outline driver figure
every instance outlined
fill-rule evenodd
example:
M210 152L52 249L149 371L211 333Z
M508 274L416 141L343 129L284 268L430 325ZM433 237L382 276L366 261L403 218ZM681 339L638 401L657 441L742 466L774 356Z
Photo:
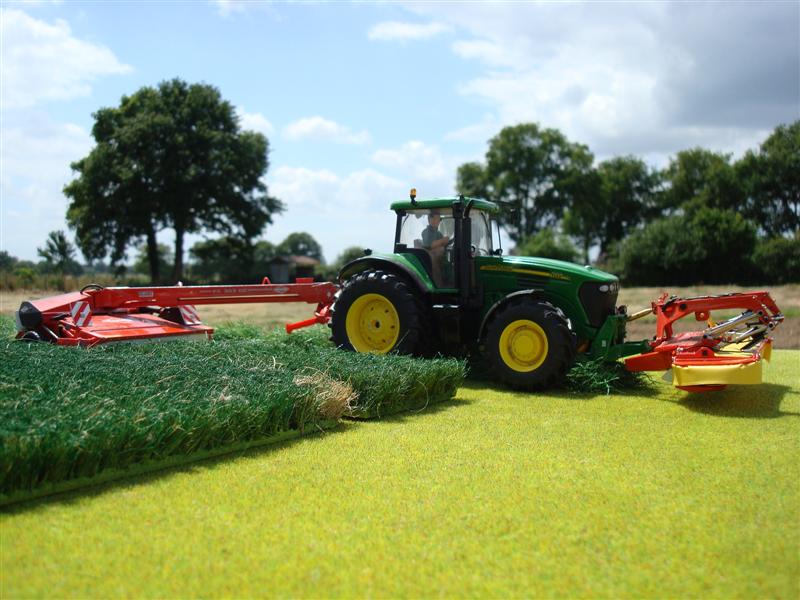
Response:
M430 251L443 248L449 243L450 238L444 235L438 229L441 222L441 216L438 210L432 209L428 216L428 226L423 230L421 235L423 247Z
M421 232L422 246L430 253L432 261L432 276L437 286L442 287L444 282L442 276L442 264L445 258L444 254L444 250L450 242L450 237L443 234L439 229L441 221L441 213L436 209L432 209L428 215L428 226Z

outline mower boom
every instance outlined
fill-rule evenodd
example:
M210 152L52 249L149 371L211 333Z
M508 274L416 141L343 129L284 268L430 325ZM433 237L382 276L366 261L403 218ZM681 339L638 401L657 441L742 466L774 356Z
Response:
M196 337L211 339L214 329L201 324L195 305L294 302L318 304L314 318L285 326L287 331L327 321L327 307L332 303L337 287L331 282L315 282L310 278L300 278L293 284L271 284L266 277L262 284L227 286L229 285L149 287L143 288L87 286L81 291L23 303L16 315L18 338L35 341L47 341L66 346L91 346L102 343L125 341L184 339Z

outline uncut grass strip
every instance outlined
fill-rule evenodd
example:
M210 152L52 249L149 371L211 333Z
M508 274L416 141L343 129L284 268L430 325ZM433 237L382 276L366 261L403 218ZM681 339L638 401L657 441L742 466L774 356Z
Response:
M17 431L15 436L4 435L2 450L7 468L2 491L7 492L9 485L35 485L45 482L55 473L61 473L66 468L72 476L89 475L105 466L99 456L126 448L127 442L139 428L131 425L142 421L141 415L134 419L131 413L139 399L156 407L147 420L152 425L140 451L133 456L134 460L159 458L174 453L184 453L253 436L252 418L261 424L257 432L260 436L291 428L302 429L312 424L312 415L293 415L293 406L310 393L293 385L287 372L268 382L266 395L261 389L262 403L251 408L247 402L241 402L241 386L236 391L237 397L215 409L214 403L193 393L186 397L169 400L154 392L151 386L140 386L135 398L126 398L124 394L112 401L101 393L95 402L87 402L89 410L79 404L72 403L71 410L64 411L72 387L67 381L67 389L27 398L27 404L20 413L18 401L9 406L8 397L2 396L3 423L13 422ZM85 358L104 353L96 350L87 351L58 348L45 348L33 352L60 352L59 358L70 353L83 353ZM24 448L39 437L45 439L34 444L41 460L35 461ZM227 421L235 432L224 434L216 426L216 421ZM115 373L116 363L104 363L111 369L103 372L110 380ZM103 357L99 360L84 366L89 369L103 368ZM209 431L207 436L188 435L194 423L197 431ZM47 427L52 415L59 415L57 427ZM39 375L57 378L59 373L52 370ZM220 393L211 380L210 393L212 397ZM191 410L198 399L204 411ZM192 383L191 389L209 387ZM61 453L46 450L48 445L56 448ZM283 410L272 410L275 404L282 405ZM120 357L127 358L131 352L123 352ZM89 385L99 385L88 377ZM103 408L103 403L110 403L109 410ZM5 370L0 376L7 377ZM261 383L253 389L263 387Z
M335 350L321 330L303 335L267 335L260 339L208 344L132 345L85 350L21 344L1 348L4 360L0 364L0 421L3 425L0 452L2 491L45 484L60 478L89 476L106 468L120 468L143 460L160 460L172 454L190 453L233 442L309 426L315 411L308 412L307 391L299 390L293 378L309 368L334 375L334 379L351 385L358 398L353 407L383 415L451 397L464 371L457 361L421 361L404 357L361 355Z
M0 495L0 508L60 494L86 489L135 477L181 467L232 454L239 453L301 438L305 436L319 434L345 426L339 421L322 421L316 423L314 429L285 431L265 438L247 441L242 441L188 455L171 456L160 460L150 460L138 463L128 467L107 469L95 476L66 480L40 486L30 491L23 490Z
M430 404L444 401L452 397L465 375L466 363L453 359L416 359L404 356L359 354L334 350L328 339L329 331L321 325L288 335L278 332L265 333L263 339L273 343L275 354L272 358L279 360L289 368L299 363L292 359L301 351L307 356L327 363L327 372L336 373L338 379L346 379L358 392L358 398L348 415L357 418L373 418L411 410L419 410ZM256 346L260 340L253 340Z

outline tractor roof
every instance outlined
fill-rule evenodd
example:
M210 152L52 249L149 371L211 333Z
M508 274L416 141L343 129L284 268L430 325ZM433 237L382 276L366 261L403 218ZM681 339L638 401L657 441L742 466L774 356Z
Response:
M421 200L417 200L414 204L409 200L401 201L392 203L390 207L393 211L402 210L427 209L436 209L449 208L460 201L460 197L445 197L441 198L436 198ZM473 202L472 209L483 210L492 213L497 213L500 209L495 203L482 199L477 198L465 197L464 200Z

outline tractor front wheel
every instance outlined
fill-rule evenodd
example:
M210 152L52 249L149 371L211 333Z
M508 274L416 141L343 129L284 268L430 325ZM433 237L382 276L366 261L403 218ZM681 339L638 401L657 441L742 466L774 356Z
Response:
M422 303L403 279L392 273L378 270L370 270L356 274L345 283L332 307L330 324L333 342L339 347L347 350L384 354L392 351L403 354L419 354L423 352L426 320Z
M563 377L575 361L576 349L575 339L563 314L551 304L543 301L526 300L514 302L499 311L489 323L484 341L486 355L495 376L512 387L523 389L540 389L552 386Z

